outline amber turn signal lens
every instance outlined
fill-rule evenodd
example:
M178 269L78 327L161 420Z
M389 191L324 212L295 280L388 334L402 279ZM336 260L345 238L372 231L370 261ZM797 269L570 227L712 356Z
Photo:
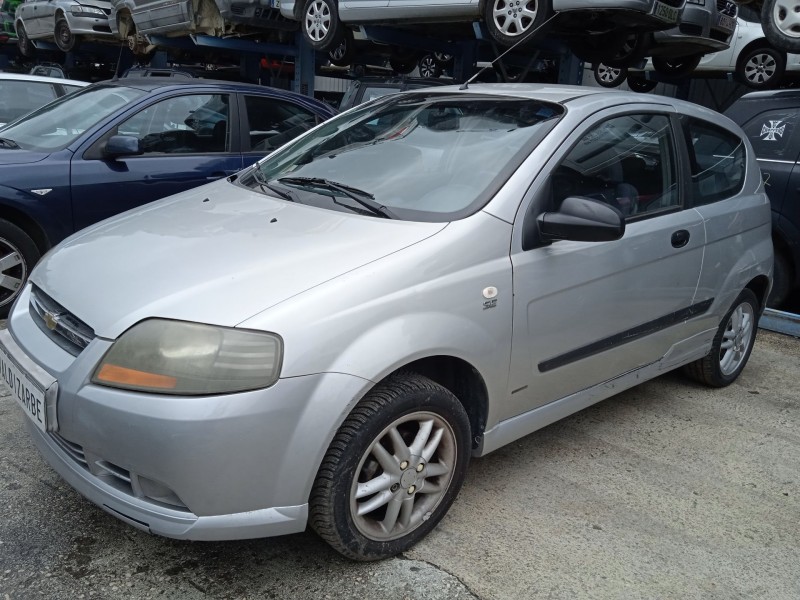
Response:
M156 374L132 369L106 363L102 366L95 379L112 384L116 384L126 386L134 386L142 388L167 389L175 389L178 380L174 377Z

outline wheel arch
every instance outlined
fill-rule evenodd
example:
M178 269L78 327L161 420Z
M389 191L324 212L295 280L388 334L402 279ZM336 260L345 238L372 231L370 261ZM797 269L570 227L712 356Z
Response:
M0 204L0 218L10 222L24 231L34 242L42 255L52 246L44 231L37 222L22 211L6 204Z
M763 48L772 50L780 54L785 62L787 58L787 54L786 52L771 45L765 37L760 37L750 42L741 49L736 58L736 68L738 69L747 53L759 48Z
M759 312L763 312L766 306L770 286L768 277L765 275L758 275L748 283L745 287L754 293L759 302Z

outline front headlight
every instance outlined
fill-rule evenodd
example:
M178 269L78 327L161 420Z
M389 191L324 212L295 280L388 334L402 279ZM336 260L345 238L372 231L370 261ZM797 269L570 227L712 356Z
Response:
M277 335L194 323L156 319L150 319L139 323L124 333L110 348L97 367L92 378L92 383L117 388L176 395L208 395L238 392L268 387L276 382L279 376L282 357L282 341Z
M99 8L77 4L70 5L70 11L73 16L106 16L103 10Z

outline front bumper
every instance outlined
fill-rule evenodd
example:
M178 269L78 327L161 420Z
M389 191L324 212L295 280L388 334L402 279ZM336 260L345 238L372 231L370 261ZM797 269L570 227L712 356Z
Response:
M47 431L38 430L26 416L33 440L48 463L76 490L109 513L143 530L174 538L200 540L240 539L280 535L302 531L306 527L308 497L321 460L341 421L370 384L363 379L339 373L320 374L282 379L268 389L236 394L204 397L167 397L113 389L90 384L91 373L112 342L96 337L76 358L55 344L33 319L28 309L30 286L21 295L7 324L13 340L6 342L8 352L22 364L30 360L58 381L57 417Z
M584 0L553 0L553 10L562 13L573 13L577 15L585 14L587 18L597 18L615 23L620 26L644 28L646 30L657 30L672 27L678 22L680 12L686 0L598 0L588 3ZM665 5L669 11L676 14L675 18L665 18L659 9L659 5Z
M107 17L81 16L76 16L70 13L67 17L67 21L70 29L74 35L96 39L108 38L110 39L114 38Z

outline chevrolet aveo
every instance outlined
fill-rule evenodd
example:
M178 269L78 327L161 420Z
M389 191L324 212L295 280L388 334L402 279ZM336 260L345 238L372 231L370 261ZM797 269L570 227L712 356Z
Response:
M462 485L468 461L625 389L679 367L712 387L734 382L748 360L769 289L772 265L770 208L750 145L736 125L718 114L678 100L574 87L475 85L396 94L368 103L326 122L236 175L128 212L74 234L42 259L22 291L0 336L0 368L45 459L79 492L114 516L142 530L180 539L217 540L281 535L311 527L338 551L354 559L371 560L402 552L431 531L445 514Z

